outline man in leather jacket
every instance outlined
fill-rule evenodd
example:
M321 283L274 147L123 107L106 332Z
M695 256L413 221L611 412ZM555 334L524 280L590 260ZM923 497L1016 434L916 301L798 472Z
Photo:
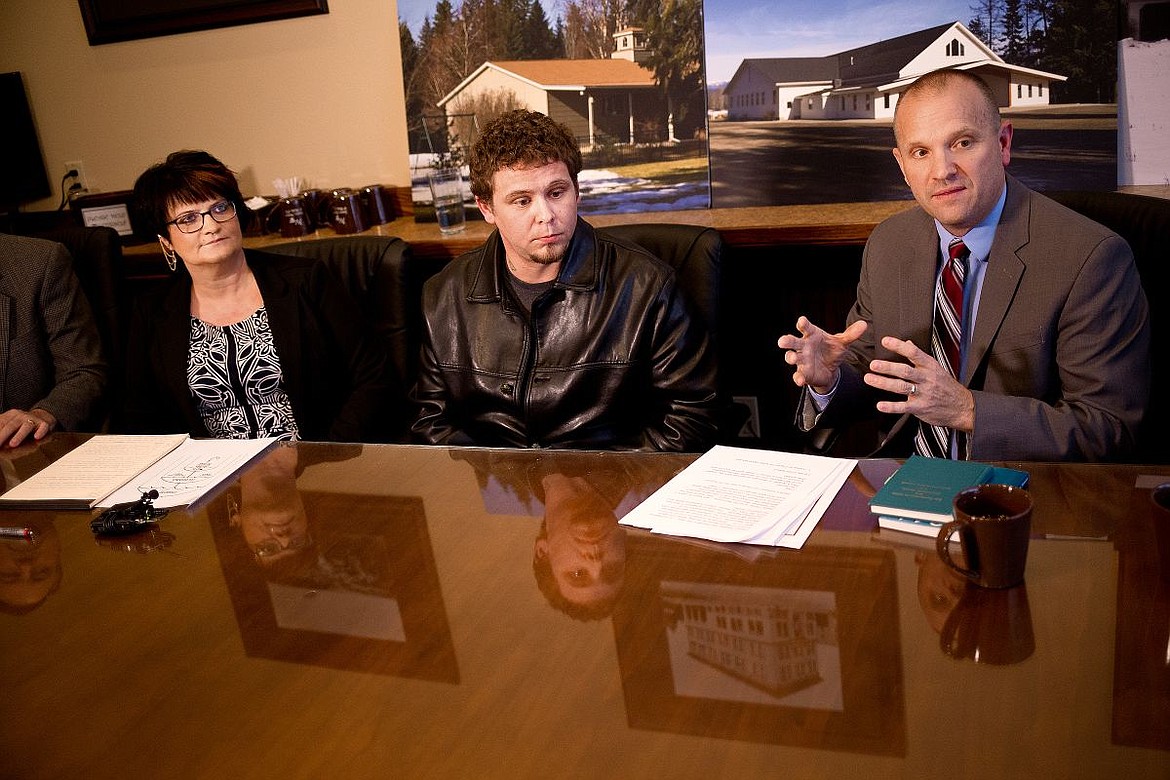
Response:
M703 326L691 314L671 268L641 248L599 232L577 216L580 150L568 129L540 113L520 110L507 113L485 127L470 154L471 190L486 221L496 227L485 244L453 261L425 284L423 300L425 324L419 377L413 394L420 410L412 430L417 440L428 444L701 451L713 444L716 432L716 364Z

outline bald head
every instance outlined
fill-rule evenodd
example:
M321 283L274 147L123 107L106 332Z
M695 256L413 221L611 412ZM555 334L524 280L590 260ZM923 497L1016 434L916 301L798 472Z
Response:
M903 92L896 105L894 116L894 131L896 145L902 145L902 115L920 101L925 101L935 98L959 84L964 84L974 87L978 97L975 106L976 114L982 124L997 131L1001 124L1001 117L995 96L990 87L983 79L967 71L941 69L930 72L919 78Z

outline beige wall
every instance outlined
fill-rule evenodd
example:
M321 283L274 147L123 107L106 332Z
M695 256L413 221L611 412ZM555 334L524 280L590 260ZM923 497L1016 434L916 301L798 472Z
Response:
M380 183L409 186L409 173L396 0L334 0L328 14L90 47L76 0L1 0L0 5L0 72L21 70L30 96L48 173L56 194L66 160L82 160L92 191L128 190L141 170L178 148L205 148L239 173L244 194L273 193L272 179L297 175L322 188ZM26 208L55 208L59 194Z

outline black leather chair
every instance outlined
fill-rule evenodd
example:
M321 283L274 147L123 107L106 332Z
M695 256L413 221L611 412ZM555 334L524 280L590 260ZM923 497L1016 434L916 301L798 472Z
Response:
M1170 280L1170 268L1166 265L1170 243L1170 200L1127 193L1109 192L1073 191L1046 193L1049 197L1109 228L1125 238L1133 250L1138 271L1150 305L1152 382L1150 399L1136 453L1130 459L1135 462L1154 463L1170 463L1170 412L1165 399L1170 396L1170 366L1164 358L1170 351L1170 313L1161 309L1162 302L1158 297Z
M286 243L265 247L264 251L317 259L329 265L359 306L364 320L384 343L392 365L404 391L403 398L396 399L400 407L400 416L405 422L411 416L406 395L416 378L421 328L421 288L424 278L412 261L409 245L401 238L377 236L354 236ZM400 435L405 440L405 428Z
M708 331L710 341L721 367L723 361L722 336L722 275L721 268L723 244L720 234L714 228L683 224L657 223L642 223L607 227L600 230L622 240L638 244L674 268L680 285L692 306L693 314L702 319ZM729 442L734 440L749 414L747 408L738 404L729 404L720 370L718 392L724 404L720 422L720 440Z

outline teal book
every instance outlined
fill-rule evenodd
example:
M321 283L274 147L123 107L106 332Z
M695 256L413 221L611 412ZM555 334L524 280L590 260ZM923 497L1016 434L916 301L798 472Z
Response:
M925 521L939 525L952 519L952 498L963 489L982 483L1027 486L1028 474L1022 471L979 462L942 459L913 455L886 481L869 502L871 511L888 521L900 518L913 521ZM883 523L881 527L890 527L889 523Z

